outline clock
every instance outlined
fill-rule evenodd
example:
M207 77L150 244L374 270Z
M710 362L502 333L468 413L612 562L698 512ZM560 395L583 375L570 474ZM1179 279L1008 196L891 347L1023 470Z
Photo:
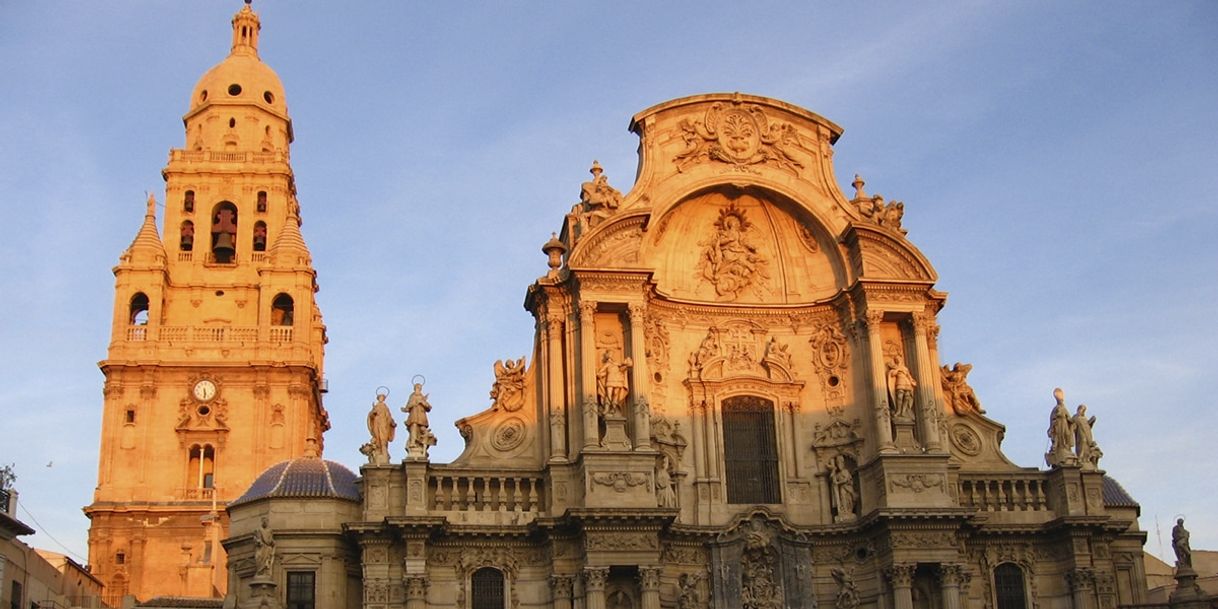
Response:
M192 389L192 395L196 400L205 402L214 398L217 393L217 387L215 383L208 379L203 379L196 382Z

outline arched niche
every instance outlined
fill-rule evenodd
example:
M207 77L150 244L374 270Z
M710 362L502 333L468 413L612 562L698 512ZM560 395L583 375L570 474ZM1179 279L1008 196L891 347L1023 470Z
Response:
M718 185L693 192L651 219L642 255L644 265L656 269L657 292L673 299L736 304L806 304L828 299L848 284L848 266L838 251L835 235L806 207L773 190L755 186L741 187Z

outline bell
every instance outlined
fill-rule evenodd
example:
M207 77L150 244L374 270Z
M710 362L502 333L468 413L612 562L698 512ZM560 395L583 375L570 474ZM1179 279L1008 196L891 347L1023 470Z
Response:
M217 234L215 244L213 248L213 252L218 260L226 261L232 257L235 251L232 234L227 232L221 232Z

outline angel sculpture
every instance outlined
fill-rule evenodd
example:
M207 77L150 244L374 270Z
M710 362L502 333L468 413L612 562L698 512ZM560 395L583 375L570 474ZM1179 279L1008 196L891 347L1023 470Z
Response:
M1096 416L1086 417L1087 406L1080 404L1071 420L1071 426L1073 427L1075 443L1075 451L1079 464L1085 468L1093 469L1098 466L1098 461L1102 456L1102 452L1095 441L1093 435L1093 427L1096 420Z
M494 364L495 381L490 393L493 402L492 410L502 410L513 412L520 409L524 405L525 371L525 358L498 360Z

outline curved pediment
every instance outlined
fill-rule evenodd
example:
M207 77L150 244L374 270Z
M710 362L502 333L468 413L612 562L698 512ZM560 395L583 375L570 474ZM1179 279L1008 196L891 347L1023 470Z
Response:
M890 230L860 224L852 227L847 234L846 241L850 249L851 263L854 273L861 278L870 279L912 280L930 282L937 280L937 274L925 256L905 239L894 236Z

